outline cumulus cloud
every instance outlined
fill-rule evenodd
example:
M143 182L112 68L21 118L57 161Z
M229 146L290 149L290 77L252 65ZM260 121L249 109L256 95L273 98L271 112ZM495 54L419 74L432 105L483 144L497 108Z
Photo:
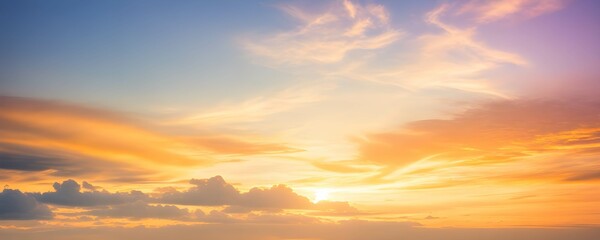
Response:
M82 187L85 189L93 191L97 191L97 190L101 189L101 187L95 186L85 181L82 182Z
M220 176L216 176L208 179L194 179L190 180L190 184L195 185L187 190L182 192L174 190L164 192L158 200L159 202L175 204L190 205L219 206L233 204L239 200L240 192L230 184L226 183L224 179Z
M81 185L72 179L69 179L60 183L56 182L52 185L55 191L34 194L40 202L51 204L69 206L93 206L112 205L133 202L137 200L143 200L148 198L145 194L139 191L132 191L128 193L110 193L106 191L95 191L95 190L83 192L81 190Z
M244 213L256 210L306 209L326 210L337 212L351 212L356 210L345 202L324 202L316 204L312 203L307 197L297 194L293 189L285 185L275 185L269 188L262 188L256 187L252 188L247 192L240 192L232 185L228 183L220 176L216 176L208 179L191 179L190 184L196 185L184 191L178 191L172 188L164 188L157 194L161 195L153 200L160 203L174 204L208 206L227 206L223 211L227 213Z
M268 189L260 188L253 188L241 195L238 205L249 208L256 209L270 208L281 209L289 209L293 208L300 209L311 207L311 203L309 199L296 193L290 188L284 185L276 185Z
M119 192L115 193L108 192L101 187L84 182L83 186L71 179L58 183L53 184L54 191L41 193L23 193L18 190L5 189L0 195L0 219L10 219L14 220L29 219L48 219L54 215L45 204L58 205L62 208L75 207L79 208L83 207L86 211L65 214L65 216L95 216L105 218L125 218L134 220L147 218L168 219L183 221L198 221L210 223L263 222L286 220L281 223L314 222L312 218L304 218L286 213L282 210L289 209L302 210L312 212L319 216L324 215L345 215L359 212L346 202L322 201L316 204L312 203L309 199L294 192L291 188L284 185L275 185L270 188L252 188L247 192L241 193L232 185L228 183L219 175L208 179L193 179L189 182L195 186L185 191L178 191L172 187L163 187L156 192L155 198L136 190L126 193ZM212 210L206 213L199 208L193 211L170 204L202 206L210 206ZM270 214L277 211L281 214ZM220 210L213 207L222 207ZM241 214L250 214L245 217Z
M253 188L247 192L241 193L233 186L225 181L221 176L216 176L208 179L192 179L189 183L196 186L184 191L179 191L173 190L165 192L158 198L158 202L174 204L212 206L230 205L248 209L264 209L309 208L311 204L308 198L298 195L290 188L284 185L276 185L270 188Z
M53 217L53 214L47 206L38 202L32 195L22 192L18 190L8 189L4 189L0 194L0 220L21 220L44 219L49 219Z

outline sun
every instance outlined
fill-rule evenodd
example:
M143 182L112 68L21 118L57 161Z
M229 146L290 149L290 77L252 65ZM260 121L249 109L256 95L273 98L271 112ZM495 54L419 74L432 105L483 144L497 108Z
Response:
M317 203L324 200L328 200L330 191L327 189L317 189L315 192L315 197L313 202L316 203Z

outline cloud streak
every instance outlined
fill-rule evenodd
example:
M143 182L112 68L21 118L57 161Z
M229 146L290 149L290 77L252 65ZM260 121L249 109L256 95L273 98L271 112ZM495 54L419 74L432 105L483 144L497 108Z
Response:
M26 98L1 96L0 101L0 156L0 169L36 172L46 171L51 174L61 176L73 176L90 175L95 172L102 172L111 175L109 169L116 169L113 179L119 179L125 171L132 177L142 177L153 173L152 166L171 166L175 167L212 164L235 155L254 155L298 151L278 143L263 141L255 137L240 135L232 137L230 133L209 132L205 131L194 134L182 134L178 131L153 124L149 120L135 119L126 114L73 105L60 102Z
M483 23L491 22L501 20L501 19L513 16L519 16L529 18L556 11L562 8L566 5L567 1L563 0L504 0L496 1L476 0L472 0L460 8L459 13L462 14L472 14L478 22Z

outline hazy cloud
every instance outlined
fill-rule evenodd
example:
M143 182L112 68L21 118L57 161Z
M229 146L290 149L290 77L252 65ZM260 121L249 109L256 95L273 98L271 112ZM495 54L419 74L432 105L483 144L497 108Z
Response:
M245 100L239 103L222 105L218 106L213 109L206 109L200 113L182 117L171 122L172 124L205 126L222 125L241 123L255 122L263 120L269 116L275 114L288 111L301 106L320 101L324 98L324 92L332 88L332 86L327 84L317 84L319 85L289 87L280 91L264 93L259 96ZM272 149L278 149L273 147Z
M172 219L180 219L186 217L188 217L189 213L187 209L182 209L172 205L149 205L148 203L141 201L135 201L135 202L116 205L107 207L106 209L100 209L90 210L83 213L84 214L92 215L101 217L120 218L125 218L140 219L149 218Z
M292 239L336 240L340 239L351 240L375 239L380 240L413 239L478 240L484 238L488 240L502 240L506 239L521 240L542 239L551 240L596 239L600 234L600 229L592 227L538 228L521 227L517 228L426 228L414 223L400 222L343 221L339 223L304 223L290 224L256 223L251 225L245 224L213 224L191 225L178 225L155 228L139 227L135 228L113 227L82 228L78 229L69 228L57 229L53 231L37 230L0 229L0 234L8 239L30 240L37 239L65 239L66 236L81 239L95 238L110 239L143 239L154 240L175 238L181 240L194 240L201 236L207 239L234 240Z
M240 219L237 219L224 212L215 210L210 211L209 214L205 214L204 212L200 210L196 210L194 214L195 215L195 219L202 222L213 223L229 223L244 222Z
M337 2L327 11L320 13L309 13L290 5L281 5L281 9L290 16L300 21L300 25L293 30L269 35L247 39L242 44L244 48L254 55L262 57L272 64L297 64L318 63L322 64L333 63L343 60L348 53L355 50L365 50L382 48L392 43L401 37L401 32L391 27L388 22L388 15L386 10L383 6L374 4L362 5L349 1Z

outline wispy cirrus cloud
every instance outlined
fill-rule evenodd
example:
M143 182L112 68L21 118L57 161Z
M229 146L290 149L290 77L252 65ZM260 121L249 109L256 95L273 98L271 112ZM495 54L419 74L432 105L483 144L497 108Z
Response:
M564 7L568 1L566 0L502 0L498 1L480 0L472 0L461 7L458 13L461 14L469 14L473 15L476 21L480 23L484 23L496 21L513 16L518 16L526 18L529 18L556 11Z
M442 87L506 98L511 97L492 83L493 79L486 74L490 71L501 68L507 65L528 66L527 60L518 54L496 49L477 39L478 28L485 22L473 20L468 28L455 26L445 19L475 11L481 14L486 9L502 8L502 6L483 7L495 3L474 1L460 5L443 4L424 15L424 22L442 31L438 33L409 33L413 39L406 40L403 46L391 46L404 34L393 27L386 9L381 5L362 5L347 1L335 2L333 9L324 13L314 14L303 11L294 6L286 5L281 7L287 14L301 21L302 25L294 30L243 41L244 48L253 55L265 59L266 64L285 64L289 65L312 64L327 68L319 73L322 80L332 78L362 80L382 84L391 85L413 90ZM536 4L520 4L517 11L542 13L549 12L552 4L545 4L536 1ZM380 53L375 53L368 56L349 56L350 51L359 49L388 49L385 61ZM399 59L389 58L389 52L396 52ZM501 1L505 5L510 5L509 1ZM387 62L383 66L379 62Z
M242 102L221 105L210 109L205 109L199 113L186 115L170 121L167 124L179 125L196 126L204 127L207 126L224 125L255 122L264 120L270 116L275 114L294 110L296 108L323 100L326 96L325 92L335 87L330 84L319 83L307 86L296 86L273 92L267 92L260 96L241 101Z
M254 37L242 40L242 45L245 49L254 55L265 59L267 64L289 64L294 65L312 63L325 64L338 62L344 59L349 52L356 50L366 50L383 48L401 38L402 32L393 28L389 24L389 17L387 11L383 6L374 4L362 5L345 0L336 2L325 12L316 14L306 12L294 6L284 5L278 7L290 16L300 21L300 25L293 30L282 32L261 37Z
M448 4L443 4L425 14L424 21L442 31L438 33L425 33L417 36L415 40L416 50L411 52L411 60L399 63L393 68L383 68L366 64L355 66L350 65L334 74L352 79L363 80L384 84L399 86L407 89L416 90L427 88L443 87L507 98L507 94L498 89L490 83L490 78L486 76L486 72L499 68L505 65L527 66L527 60L517 54L495 49L476 39L478 23L473 27L464 28L455 26L443 20L446 16L456 12L456 8Z

